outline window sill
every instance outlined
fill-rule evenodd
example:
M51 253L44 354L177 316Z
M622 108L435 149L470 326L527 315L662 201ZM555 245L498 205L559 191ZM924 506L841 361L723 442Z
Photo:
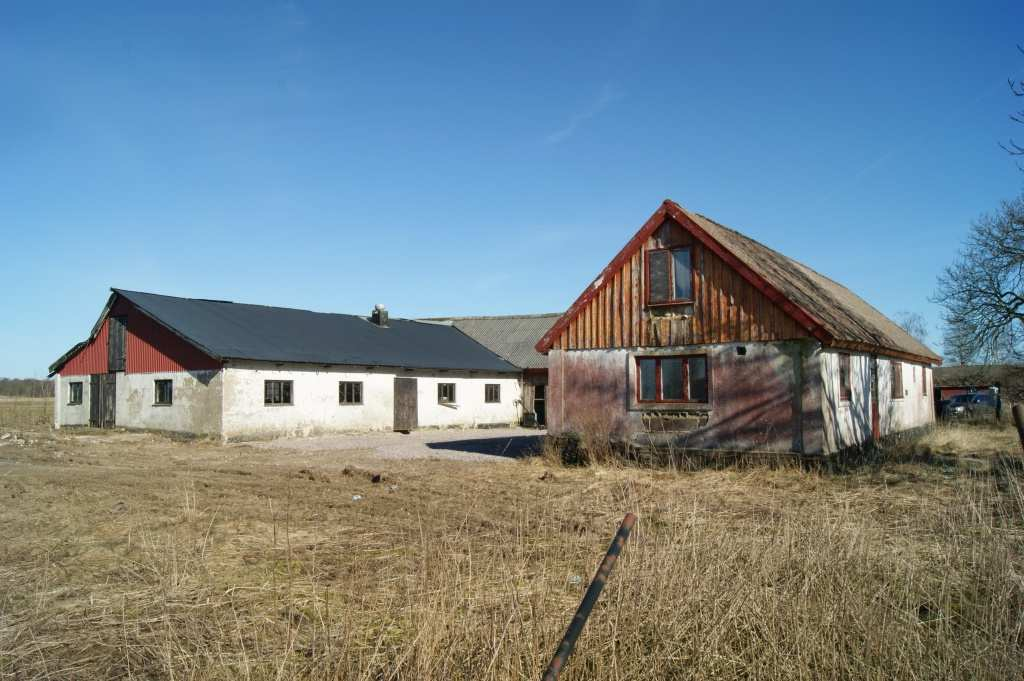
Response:
M362 402L357 403L351 402L349 403L339 403L339 406L344 407L363 406Z
M668 307L686 305L695 305L695 300L673 300L675 301L653 302L646 302L645 306L649 308L652 307Z
M631 411L695 411L708 412L712 411L712 407L710 403L704 402L643 402L635 401L631 406Z
M459 407L458 403L452 402L439 402L438 405L440 406L449 408L454 409L458 409Z
M293 403L265 403L264 406L267 407L289 407L294 406Z
M173 406L173 403L155 403L151 406L156 407L169 407Z

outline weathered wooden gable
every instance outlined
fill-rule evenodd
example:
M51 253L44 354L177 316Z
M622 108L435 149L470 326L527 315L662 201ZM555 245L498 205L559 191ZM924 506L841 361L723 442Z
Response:
M806 337L808 332L779 306L715 253L674 220L666 219L638 248L593 287L588 300L580 305L554 342L554 347L562 349L661 347L732 342L774 341ZM646 292L647 256L653 249L690 247L693 272L693 303L648 305Z

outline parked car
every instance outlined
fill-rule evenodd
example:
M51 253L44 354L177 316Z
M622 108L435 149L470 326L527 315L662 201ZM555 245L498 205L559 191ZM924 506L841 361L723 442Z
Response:
M954 396L946 402L942 412L943 418L952 419L994 419L997 415L997 400L991 393L972 393Z

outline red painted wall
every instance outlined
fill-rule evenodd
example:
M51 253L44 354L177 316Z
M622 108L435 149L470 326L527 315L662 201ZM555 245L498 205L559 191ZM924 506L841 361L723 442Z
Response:
M220 368L221 363L195 347L144 314L124 299L118 299L108 315L124 317L126 322L126 373L141 373L192 370L210 370ZM78 375L108 372L107 340L108 336L108 319L104 320L96 338L69 360L59 372L63 375Z

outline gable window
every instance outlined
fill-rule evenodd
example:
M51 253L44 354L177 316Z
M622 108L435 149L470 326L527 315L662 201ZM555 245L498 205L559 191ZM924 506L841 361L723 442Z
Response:
M265 380L264 401L265 405L292 405L293 382L289 380Z
M704 403L708 401L707 356L660 356L658 357L636 357L637 369L637 398L639 402L689 402Z
M68 385L68 405L81 405L83 400L83 382L70 382Z
M840 401L845 401L847 402L851 400L851 358L849 354L843 353L839 355L839 389Z
M892 361L891 364L892 369L891 386L891 399L900 399L904 397L902 363L897 361Z
M154 404L160 406L167 406L172 404L172 380L168 379L154 380L154 387L155 397Z
M485 384L485 403L500 403L500 384Z
M438 383L438 404L455 404L455 383Z
M653 249L646 252L647 272L647 304L652 305L687 303L693 302L693 273L690 247L670 249Z
M363 403L362 396L363 382L353 382L343 381L339 383L339 404L359 405Z

